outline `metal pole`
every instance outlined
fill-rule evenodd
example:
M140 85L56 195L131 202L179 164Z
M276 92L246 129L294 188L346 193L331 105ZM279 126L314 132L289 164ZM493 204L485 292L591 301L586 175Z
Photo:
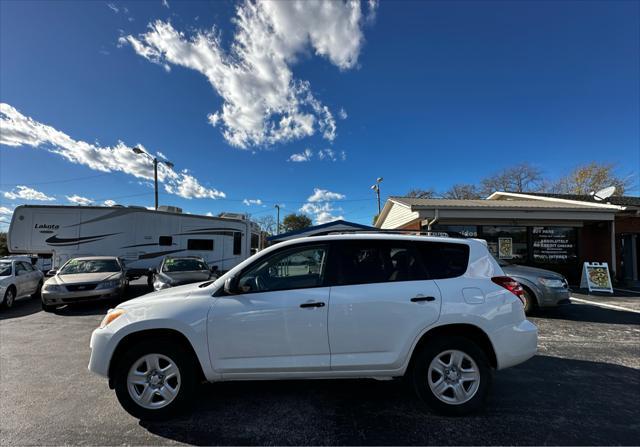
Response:
M155 210L159 209L158 208L158 162L157 158L153 158L154 171L154 175L155 195Z
M381 211L380 194L380 189L379 184L378 187L376 189L377 194L378 212L378 216L380 215Z
M277 210L277 222L276 235L279 234L280 224L280 207L277 203L275 206L275 207Z

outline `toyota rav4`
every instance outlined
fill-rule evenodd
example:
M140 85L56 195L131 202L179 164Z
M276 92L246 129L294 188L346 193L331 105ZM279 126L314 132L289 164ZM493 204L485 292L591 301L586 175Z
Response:
M257 253L215 281L172 288L131 300L111 309L91 338L90 370L107 378L123 408L140 419L164 419L186 407L199 383L231 380L364 378L383 379L406 377L421 400L439 413L459 416L481 408L487 396L494 371L521 363L536 354L537 328L525 318L519 284L505 275L481 240L386 234L343 234L310 237L280 243Z

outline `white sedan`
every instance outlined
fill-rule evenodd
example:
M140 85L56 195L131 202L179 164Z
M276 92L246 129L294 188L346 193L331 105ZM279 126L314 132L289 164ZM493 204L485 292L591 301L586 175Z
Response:
M28 296L33 297L39 296L43 283L44 276L42 272L35 268L30 262L16 259L6 258L0 258L0 298L2 307L9 308L13 306L16 299Z

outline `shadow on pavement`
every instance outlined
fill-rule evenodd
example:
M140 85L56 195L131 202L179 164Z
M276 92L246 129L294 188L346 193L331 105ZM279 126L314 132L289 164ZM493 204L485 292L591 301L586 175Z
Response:
M533 316L541 318L560 320L576 321L611 324L630 325L640 325L640 313L628 312L620 310L609 309L593 305L583 304L573 304L556 308L540 310Z
M31 298L22 298L15 301L11 309L0 309L0 320L3 320L27 316L39 312L41 309L41 304L39 299Z
M446 418L424 411L403 381L380 382L369 380L227 382L205 385L197 396L194 412L180 419L160 423L140 422L149 432L176 441L199 445L299 444L386 445L447 444L635 444L640 437L640 427L638 423L640 378L637 370L616 365L543 356L536 356L525 364L497 373L487 407L482 413L462 418Z

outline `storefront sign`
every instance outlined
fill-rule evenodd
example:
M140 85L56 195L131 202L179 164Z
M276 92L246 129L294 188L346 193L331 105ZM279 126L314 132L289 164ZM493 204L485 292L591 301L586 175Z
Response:
M584 262L581 281L581 288L588 288L589 292L596 291L613 293L608 264L606 263L601 263L593 262L595 263Z
M576 256L575 229L562 227L532 227L532 233L533 239L532 243L533 247L533 261L537 263L545 264L564 263L576 260Z
M498 243L499 259L513 259L513 243L512 238L499 237Z

